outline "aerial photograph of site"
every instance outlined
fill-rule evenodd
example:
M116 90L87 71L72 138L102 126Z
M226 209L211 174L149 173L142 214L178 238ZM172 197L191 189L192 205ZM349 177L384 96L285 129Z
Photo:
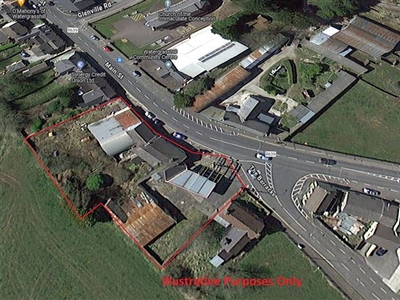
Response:
M311 300L400 300L400 0L0 0L0 225L0 300L42 299L113 300L195 300Z

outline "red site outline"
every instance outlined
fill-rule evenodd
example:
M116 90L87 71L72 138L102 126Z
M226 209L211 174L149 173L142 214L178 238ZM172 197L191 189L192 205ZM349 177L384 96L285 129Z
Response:
M142 251L146 256L159 270L163 270L171 263L173 259L177 257L184 248L191 244L193 240L199 236L204 229L241 193L246 189L246 185L234 167L230 159L223 154L196 152L186 148L175 141L166 136L162 135L152 128L146 120L139 114L136 111L131 104L121 97L117 97L96 107L92 108L77 115L41 130L41 131L31 134L24 138L25 143L31 151L34 156L37 160L69 206L76 215L79 220L84 220L89 215L100 207L104 208L114 221L122 230ZM196 155L200 155L218 157L222 157L229 166L242 186L235 194L220 207L202 227L198 230L181 246L166 260L161 264L130 234L119 219L115 217L108 207L106 207L103 203L99 203L82 216L79 213L60 186L59 184L44 163L29 141L31 138L51 130L56 127L78 118L93 111L108 105L118 100L123 101L140 120L156 135L179 147L189 153Z

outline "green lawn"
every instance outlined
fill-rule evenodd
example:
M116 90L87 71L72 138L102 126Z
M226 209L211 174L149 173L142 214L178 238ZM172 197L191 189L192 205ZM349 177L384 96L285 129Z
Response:
M115 47L124 54L128 58L134 55L142 55L144 50L154 50L159 48L157 45L156 47L150 46L146 46L142 48L138 47L134 44L128 40L124 43L122 40L118 40L113 43L114 47Z
M2 51L15 47L17 47L17 45L13 43L7 43L0 46L0 51Z
M98 21L91 24L93 28L106 38L110 38L116 34L116 29L111 25L115 22L121 20L125 16L130 14L136 11L142 13L143 13L150 9L153 4L155 0L144 0L144 1L120 12Z
M161 287L161 275L135 245L112 223L99 223L89 228L79 224L76 218L66 206L56 189L22 141L20 135L8 136L3 132L0 136L0 195L2 202L0 217L2 227L0 249L0 299L181 299L176 289ZM12 176L13 180L6 176Z
M316 146L346 153L400 162L400 156L398 150L400 146L400 141L397 132L400 127L400 110L399 101L385 94L365 83L360 81L317 120L308 127L304 132L300 133L293 138L295 142Z
M18 53L14 55L0 61L0 72L6 69L6 67L17 61L21 60L21 57ZM12 48L7 50L6 51L15 49L16 48Z
M375 69L372 71L362 75L362 77L365 81L369 82L386 91L395 95L400 96L400 66L394 67L389 64L385 62L382 62L382 65L376 64L370 65Z

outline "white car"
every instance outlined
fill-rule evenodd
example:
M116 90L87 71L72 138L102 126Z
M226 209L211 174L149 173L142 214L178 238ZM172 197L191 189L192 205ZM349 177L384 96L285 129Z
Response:
M252 179L255 180L260 174L258 170L250 168L250 169L247 170L247 172Z
M272 159L273 158L269 157L262 153L256 153L255 157L261 160L263 160L268 161Z
M152 113L148 111L146 111L145 114L145 116L151 120L152 120L157 117Z

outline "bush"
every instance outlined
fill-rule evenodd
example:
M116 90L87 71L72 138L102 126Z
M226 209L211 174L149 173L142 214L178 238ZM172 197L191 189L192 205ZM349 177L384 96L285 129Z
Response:
M71 97L65 96L61 97L60 97L59 101L61 106L64 108L68 108L71 104L72 100L71 101ZM69 91L71 90L66 90Z
M86 185L89 190L91 191L95 191L101 188L104 182L104 181L102 177L100 174L96 174L89 176L86 181Z
M179 93L174 95L174 103L175 107L179 108L183 108L188 107L192 104L193 98L183 93Z
M51 114L56 113L54 112L62 113L62 112L64 108L61 104L59 100L55 100L50 103L49 104L47 107L47 112Z
M31 131L36 132L40 131L42 128L45 122L45 121L39 118L35 118L37 119L34 119L31 127Z

